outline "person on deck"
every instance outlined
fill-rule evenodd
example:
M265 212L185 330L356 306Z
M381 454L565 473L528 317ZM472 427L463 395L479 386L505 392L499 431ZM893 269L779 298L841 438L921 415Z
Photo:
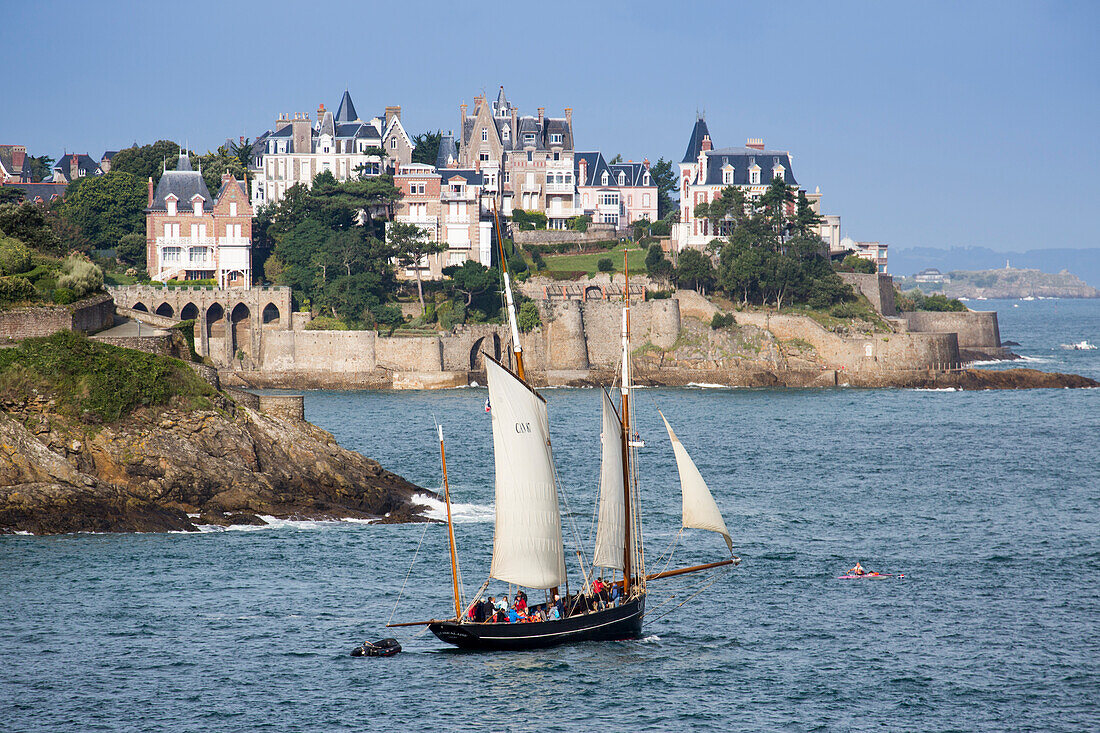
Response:
M565 618L564 608L564 604L559 594L555 594L554 599L554 608L556 612L558 618Z
M856 565L850 569L849 573L853 575L865 575L867 571L864 570L859 561L857 561Z
M618 605L618 601L621 595L620 588L618 584L613 584L611 590L611 605L613 606Z
M559 620L561 617L558 606L553 604L549 609L547 616L547 620Z
M527 610L527 606L525 594L521 592L517 594L515 602L513 606L517 612L523 613Z

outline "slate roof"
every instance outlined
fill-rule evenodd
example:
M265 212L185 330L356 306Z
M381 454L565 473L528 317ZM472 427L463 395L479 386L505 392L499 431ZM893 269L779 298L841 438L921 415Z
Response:
M68 185L67 183L29 183L9 184L4 187L22 191L26 201L48 203L54 199L63 197Z
M505 94L503 85L501 84L496 103L494 105L494 114L499 115L502 109L508 109L509 105Z
M611 174L612 182L617 182L619 173L622 172L625 177L625 181L623 185L630 186L645 186L644 179L647 168L643 163L637 162L627 162L629 163L608 164ZM654 185L651 178L649 185Z
M114 150L108 150L103 153L102 160L106 160L109 161L113 159L113 157L120 151Z
M333 115L330 111L326 111L320 123L318 133L321 135L328 135L334 138L336 137L335 127Z
M13 175L17 175L22 173L22 169L15 170L13 160L13 146L9 145L0 145L0 162L3 166L4 170Z
M216 195L214 200L216 201L221 199L227 188L230 182L227 180L222 182ZM244 192L247 200L247 192L246 181L235 179L242 192Z
M83 168L88 176L95 175L99 168L98 161L93 160L88 154L76 154L78 161L78 169ZM53 170L60 171L67 177L71 174L71 159L74 154L68 153L59 157L53 166Z
M182 155L179 160L176 170L168 170L163 173L155 190L153 204L145 211L167 211L166 198L171 194L175 195L178 200L178 205L181 209L190 208L192 198L196 193L203 197L203 211L213 211L213 200L203 179L201 173L192 170L188 156Z
M336 123L347 123L360 121L351 99L349 92L345 90L335 117Z
M777 163L784 168L784 180L791 185L798 185L791 166L789 153L785 151L772 151L741 147L732 147L707 151L707 175L705 183L709 185L724 185L723 168L727 165L734 167L733 185L750 185L749 170L754 163L761 169L760 185L769 185L773 177L773 171Z
M604 159L601 152L574 152L574 159L575 179L579 186L585 186L600 185L601 176L604 171L610 172ZM583 159L586 163L586 170L587 178L582 181L580 175L580 163Z
M444 184L456 177L460 177L464 179L468 185L475 185L479 186L484 184L484 175L479 172L467 169L442 169L439 173Z
M686 152L684 157L681 163L690 163L696 161L700 152L702 143L704 136L709 136L709 132L705 120L700 115L697 120L693 128Z
M435 165L437 169L444 169L449 168L450 163L453 161L457 162L459 158L458 151L454 138L452 134L441 135L441 137Z

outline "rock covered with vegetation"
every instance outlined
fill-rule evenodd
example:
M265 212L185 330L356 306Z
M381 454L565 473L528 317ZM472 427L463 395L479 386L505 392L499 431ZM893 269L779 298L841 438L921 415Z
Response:
M0 350L0 532L149 531L194 530L197 524L260 523L259 515L306 518L373 517L396 521L421 519L411 498L422 490L359 454L340 447L330 434L306 422L287 422L242 406L205 382L184 362L93 342L69 331L43 339L27 339L18 348Z

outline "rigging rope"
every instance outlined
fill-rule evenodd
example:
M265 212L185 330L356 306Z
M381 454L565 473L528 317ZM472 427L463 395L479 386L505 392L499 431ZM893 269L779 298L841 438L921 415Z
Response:
M402 596L412 569L414 565L430 524L429 522L425 522L423 531L415 553L410 565L390 616L386 624L389 625L392 621Z
M734 566L730 566L725 569L721 570L714 575L710 581L701 587L694 593L679 604L665 613L647 620L642 625L646 626L674 612L715 584L724 575L730 571Z

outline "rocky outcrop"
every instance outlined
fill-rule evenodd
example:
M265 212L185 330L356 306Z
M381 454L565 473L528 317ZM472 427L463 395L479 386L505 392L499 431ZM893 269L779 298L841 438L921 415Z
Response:
M40 398L6 406L0 417L0 532L28 531L37 534L85 531L149 531L196 530L196 524L261 524L258 514L286 518L375 518L381 521L413 521L423 519L411 498L417 493L430 494L361 455L340 447L331 434L306 422L289 422L246 408L221 395L214 410L193 410L177 401L162 408L138 410L121 422L109 425L88 425L66 419Z

